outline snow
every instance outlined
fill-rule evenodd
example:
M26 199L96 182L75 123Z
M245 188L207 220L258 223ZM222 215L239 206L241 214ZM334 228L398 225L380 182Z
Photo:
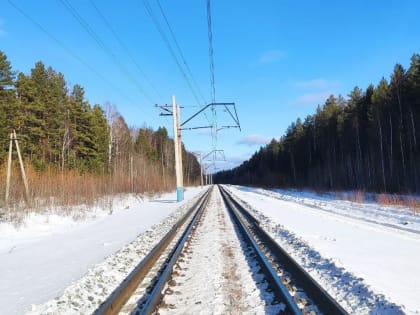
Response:
M182 215L203 190L199 188L188 188L183 203L175 203L175 192L163 195L159 198L142 200L135 197L120 196L112 201L112 207L104 205L81 212L74 208L67 216L60 216L54 208L49 214L29 214L19 226L0 222L0 314L88 314L95 309ZM260 220L260 224L333 296L352 314L420 314L420 306L420 217L408 209L382 206L374 202L356 203L337 199L334 194L318 195L312 192L291 190L269 190L237 186L226 186ZM265 304L269 298L261 295L256 268L241 252L241 247L228 216L219 206L219 200L213 195L211 208L197 233L198 240L192 242L185 258L187 262L179 272L185 275L175 280L183 288L171 287L177 294L166 297L167 305L176 304L178 309L161 310L169 313L187 309L186 297L194 298L194 309L202 313L227 311L242 304L244 313L250 310L263 313L269 310ZM231 293L239 294L236 299L225 299ZM213 265L213 273L203 272ZM179 303L178 297L183 297L185 305ZM199 286L207 281L212 286ZM208 306L203 301L211 301Z
M420 220L412 211L381 206L372 202L362 204L340 200L335 200L330 196L319 197L312 193L282 190L270 191L256 188L229 186L230 190L246 203L278 242L286 248L331 294L337 298L350 313L367 314L371 312L385 314L396 314L404 312L408 314L418 314L420 310L420 267L419 263L420 253Z
M276 314L286 306L280 303L272 305L273 295L266 291L268 285L265 281L263 275L259 273L260 268L257 263L252 249L246 247L245 243L239 239L228 213L222 203L220 192L216 187L212 193L207 207L189 244L184 249L182 261L175 266L175 274L165 292L163 304L159 310L159 314Z
M188 188L185 193L185 200L181 203L175 203L176 197L175 192L163 195L159 198L146 200L141 200L134 198L119 198L115 200L112 213L108 210L98 208L86 213L82 219L75 220L70 216L60 216L56 214L30 214L18 228L10 223L0 223L0 268L1 272L0 295L1 314L21 314L31 309L31 305L42 303L62 294L64 289L86 274L89 269L103 261L105 257L110 255L132 241L140 234L160 222L179 207L184 206L194 197L201 192L202 188Z

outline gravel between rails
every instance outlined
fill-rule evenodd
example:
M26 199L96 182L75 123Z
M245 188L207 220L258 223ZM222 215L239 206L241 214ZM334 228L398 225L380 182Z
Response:
M215 187L207 208L190 243L184 250L184 258L175 266L173 276L165 290L166 294L159 310L159 314L277 314L285 306L281 304L271 305L274 296L266 291L267 287L263 275L259 273L260 268L254 258L254 254L238 236L237 232L222 201L219 189Z

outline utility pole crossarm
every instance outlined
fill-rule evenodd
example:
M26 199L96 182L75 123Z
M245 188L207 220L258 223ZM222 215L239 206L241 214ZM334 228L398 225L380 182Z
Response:
M241 129L238 116L237 117L237 113L235 103L231 103L229 104L225 104L225 107L227 111L230 115L237 125L237 127L238 127L240 131ZM229 105L233 105L235 115L232 114L232 113L227 106Z
M208 129L213 127L210 125L208 126L195 127L185 128L179 128L182 130L189 130L204 129Z
M203 156L202 159L204 160L209 156L210 156L212 153L214 157L213 159L214 161L218 160L216 158L217 153L219 153L222 158L220 161L224 161L226 160L224 154L224 150L220 150L221 149L217 150L213 150Z
M181 125L181 127L183 126L191 120L202 112L210 106L212 105L210 104L209 104L205 106L196 113L194 114L183 122Z
M155 104L155 107L158 107L164 112L160 113L160 116L171 116L173 115L173 111L171 110L172 106L165 104L166 105L161 105Z
M239 128L240 131L241 129L239 119L237 114L236 107L235 103L218 102L218 103L213 102L213 103L208 104L206 105L197 112L180 124L181 127L188 123L190 121L209 107L216 106L223 106L229 114L235 123L237 125L229 126L223 126L223 128ZM197 129L204 128L211 128L212 126L207 127L206 125L206 127L202 127L184 128L187 130ZM234 113L233 115L232 111L228 107L233 107Z

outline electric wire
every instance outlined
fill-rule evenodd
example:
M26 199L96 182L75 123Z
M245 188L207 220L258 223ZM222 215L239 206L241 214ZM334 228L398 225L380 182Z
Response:
M215 91L214 68L214 63L213 38L212 29L211 8L211 4L210 0L207 0L207 13L208 31L209 53L210 77L210 83L211 87L210 92L211 94L212 104L216 103L215 102ZM217 135L218 131L217 124L217 114L216 109L214 105L212 105L211 109L212 113L213 124L212 133L212 150L216 153L217 143ZM216 158L214 154L213 159L214 166Z
M157 4L169 30L173 40L176 46L180 56L185 66L185 67L193 82L203 102L202 106L205 106L207 103L195 78L187 63L181 48L178 41L172 28L161 4L159 0L156 0ZM209 125L213 126L212 122L210 122L210 120L205 112L204 111L204 116L209 124Z
M13 7L23 16L33 24L65 51L76 60L88 69L100 79L116 91L123 97L133 105L145 114L152 118L155 122L159 122L153 116L146 112L141 108L138 107L138 103L128 96L119 88L110 81L87 62L78 55L71 49L68 47L61 41L51 33L42 25L34 19L26 12L20 7L15 4L12 0L8 0L8 3Z
M169 30L172 38L178 51L181 58L185 67L193 82L202 100L204 105L207 103L199 86L196 81L194 76L188 65L181 48L178 41L172 28L161 4L159 0L156 0L157 4Z
M135 85L141 94L147 98L150 102L155 103L150 96L143 88L133 76L119 60L115 55L106 45L97 34L94 30L89 24L78 12L71 4L68 0L59 0L63 5L76 20L89 35L98 45L109 57L116 66L118 67L125 77Z
M196 92L195 91L191 83L191 82L182 66L175 53L175 52L172 47L169 40L166 35L152 9L149 2L146 0L142 0L143 4L147 12L159 33L171 55L176 64L178 68L185 80L189 88L189 89L197 103L198 104L200 104L200 102Z
M210 0L207 0L207 11L208 31L209 51L210 76L211 91L211 95L212 103L215 103L215 90L214 69L214 59L213 40L212 27L211 8L211 4Z
M136 67L139 72L145 79L150 86L160 98L163 98L159 91L158 90L139 64L130 52L129 50L120 37L114 29L111 24L105 16L98 7L93 0L90 0L91 5L93 6L95 10L109 30L127 55Z

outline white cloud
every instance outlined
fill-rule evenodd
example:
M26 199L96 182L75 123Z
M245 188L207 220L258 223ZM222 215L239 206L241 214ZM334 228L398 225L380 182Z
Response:
M249 146L262 145L268 144L270 142L272 138L259 135L249 135L240 139L237 143L237 144Z
M324 91L322 92L310 93L302 95L295 100L294 103L298 105L315 105L324 103L327 98L332 94L334 94L333 92L329 91Z
M317 78L317 79L308 80L304 81L299 81L295 84L298 88L309 89L318 89L316 90L325 89L323 90L333 88L339 86L340 82L337 80L329 80L321 78Z
M333 94L337 94L335 92L340 85L340 81L336 80L330 80L322 78L315 78L315 79L299 81L295 83L295 87L304 90L304 94L295 99L294 104L299 105L312 105L323 104L328 97Z
M268 50L261 55L258 61L259 64L263 64L272 63L280 60L286 57L286 55L283 51L279 50Z

